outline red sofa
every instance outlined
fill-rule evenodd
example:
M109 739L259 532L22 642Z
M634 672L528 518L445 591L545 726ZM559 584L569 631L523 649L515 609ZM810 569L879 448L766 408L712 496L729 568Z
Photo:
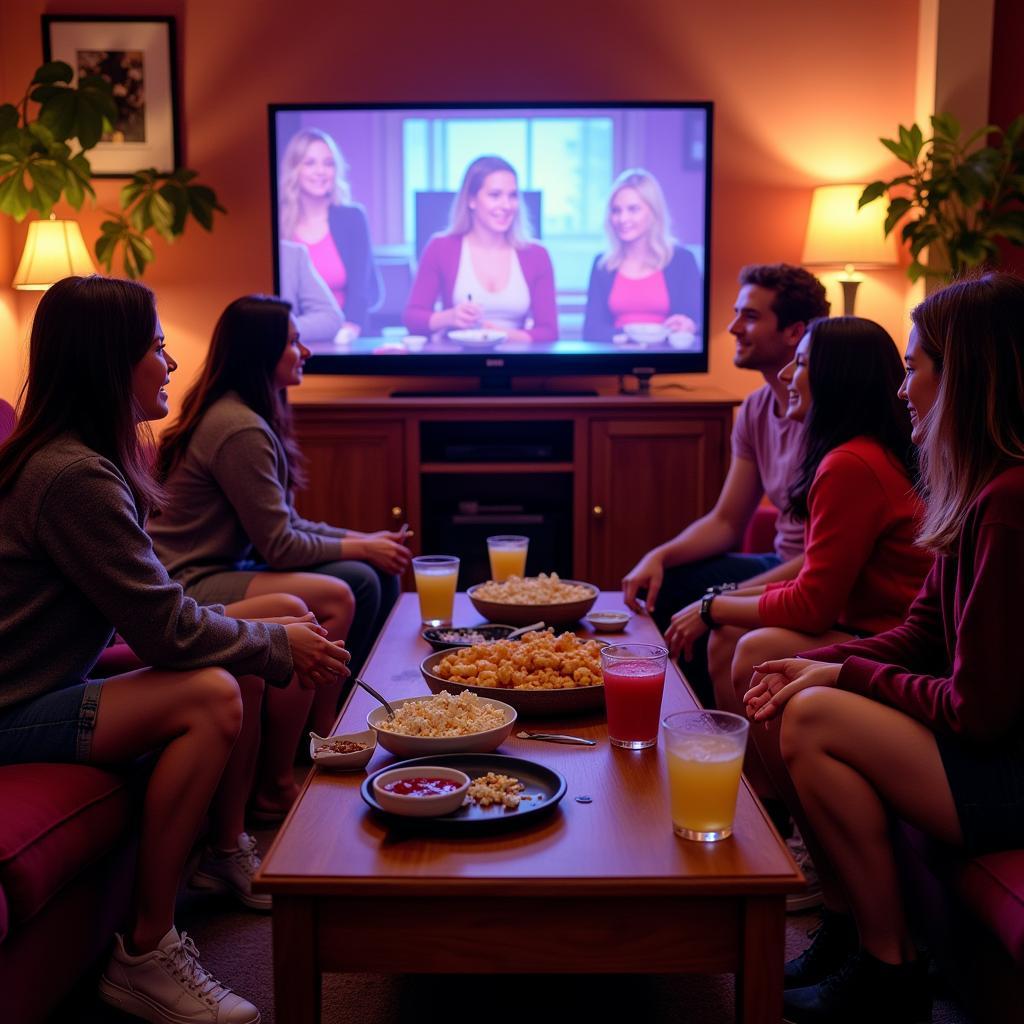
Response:
M895 832L912 913L921 942L927 944L956 993L980 1024L1002 1024L1015 1016L1012 1007L1024 1005L1024 850L1008 851L969 859L933 842L916 830L902 824ZM752 553L772 550L776 509L762 505L755 512L744 536L743 550Z

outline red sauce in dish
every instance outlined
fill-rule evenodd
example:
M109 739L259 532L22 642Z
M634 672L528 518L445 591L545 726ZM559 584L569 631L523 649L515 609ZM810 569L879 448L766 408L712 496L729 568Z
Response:
M442 795L454 792L459 786L458 782L451 779L435 777L411 777L393 781L382 785L382 789L392 794L420 797Z

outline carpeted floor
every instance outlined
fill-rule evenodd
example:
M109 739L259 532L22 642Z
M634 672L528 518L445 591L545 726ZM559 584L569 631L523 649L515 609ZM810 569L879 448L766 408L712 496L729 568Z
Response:
M619 1013L643 1024L720 1024L733 1020L733 976L575 976L571 975L531 976L481 975L447 976L328 975L324 980L323 1024L428 1024L486 1020L491 1024L528 1020L532 1024L561 1023L566 1019L602 1019ZM177 924L195 939L203 964L220 980L260 1007L264 1024L288 1024L288 1014L273 1006L270 916L238 911L222 899L184 891L179 900ZM52 1024L129 1024L132 1019L99 1003L91 981L52 1018ZM786 957L795 956L807 945L807 933L817 923L815 913L787 917ZM933 1024L972 1024L957 1004L938 998L933 1013ZM267 847L272 833L258 832L261 848Z

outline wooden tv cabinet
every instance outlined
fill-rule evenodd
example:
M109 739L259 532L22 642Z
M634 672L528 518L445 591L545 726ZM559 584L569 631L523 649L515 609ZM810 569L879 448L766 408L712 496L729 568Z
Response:
M450 479L454 488L475 480L492 497L505 489L512 504L524 480L535 490L550 482L552 493L564 493L571 504L571 573L607 589L618 589L622 577L645 551L665 540L711 507L719 492L729 465L732 416L738 401L720 392L696 389L681 395L605 395L582 397L458 397L400 398L359 395L343 396L299 395L292 409L299 442L309 461L310 487L296 497L302 515L366 531L397 527L406 521L416 533L410 545L419 554L425 526L424 487L435 492ZM550 452L508 461L494 451L494 438L506 438L514 456L550 447ZM551 445L515 445L517 430L533 439L550 432ZM487 457L472 460L473 445L480 440ZM437 443L438 433L459 442L446 447ZM458 449L457 458L443 454Z

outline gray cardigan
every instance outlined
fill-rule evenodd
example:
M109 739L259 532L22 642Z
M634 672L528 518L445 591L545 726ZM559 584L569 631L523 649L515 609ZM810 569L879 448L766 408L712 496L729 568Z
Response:
M209 407L195 431L185 455L166 482L167 503L150 518L149 528L157 554L172 576L187 588L212 573L237 570L242 562L259 558L275 570L296 570L340 558L343 529L299 517L290 500L287 454L268 424L232 391Z
M113 463L68 434L33 454L9 491L0 496L0 709L86 677L116 629L142 659L155 666L186 670L220 664L237 674L258 674L273 683L286 684L293 671L289 644L284 627L231 619L186 597L156 558L126 480Z

